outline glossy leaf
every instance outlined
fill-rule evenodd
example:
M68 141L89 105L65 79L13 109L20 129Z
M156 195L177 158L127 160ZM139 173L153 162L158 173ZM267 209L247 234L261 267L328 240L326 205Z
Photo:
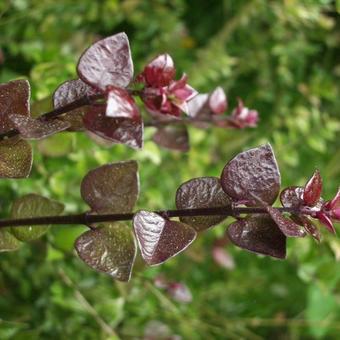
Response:
M91 86L85 83L80 79L76 79L74 80L66 81L58 87L55 91L53 95L53 104L55 109L62 107L73 102L82 98L94 95L98 92ZM74 131L80 131L84 129L83 124L83 115L89 110L89 106L83 106L73 110L66 113L59 118L71 124L69 130Z
M174 221L167 220L155 213L146 211L140 211L134 215L133 221L135 233L143 259L150 265L156 265L160 264L183 251L193 242L196 237L196 233L193 228L186 224Z
M227 109L227 99L226 95L224 91L221 87L218 87L210 94L209 99L209 106L213 113L217 114L221 114L225 112Z
M64 209L64 205L58 202L49 199L39 195L33 194L28 194L14 201L11 211L11 218L15 219L35 217L48 216L58 215L62 213ZM11 230L12 234L18 239L25 242L34 240L42 236L49 229L50 225L31 225L33 226L17 227L12 227Z
M292 186L286 188L281 192L280 196L280 200L282 204L284 207L293 208L297 208L304 204L303 203L303 197L304 187Z
M248 201L250 205L255 205L258 201L252 197L255 197L271 205L275 201L280 189L280 174L273 150L270 144L266 144L243 152L239 154L226 164L222 172L221 179L221 183L224 190L229 196L238 201Z
M202 208L206 208L230 206L231 202L230 198L226 195L221 186L219 178L215 177L201 177L199 178L195 178L184 183L177 189L176 196L176 207L179 209ZM219 223L224 220L227 216L194 216L192 217L180 217L181 221L190 225L198 231L201 231Z
M104 91L106 87L111 85L124 88L131 82L133 75L133 66L128 38L125 33L119 33L109 37L98 41L88 48L79 59L77 70L79 77L86 83Z
M132 269L137 252L136 243L135 239L130 227L121 223L111 223L88 231L79 236L75 243L75 248L80 258L88 265L92 268L100 272L103 272L120 281L129 281L131 276Z
M9 119L12 114L16 114L26 116L30 116L30 106L29 102L30 98L30 83L26 80L15 80L4 84L0 84L0 134L14 128L13 122Z
M19 139L18 137L16 137L6 140L0 141L0 178L24 178L29 176L31 170L33 158L33 154L31 145L27 141Z
M263 216L251 217L234 222L229 227L227 233L232 243L241 248L259 254L271 256L276 258L283 259L286 257L286 237L280 230L274 221L268 216L261 215Z
M83 179L81 185L81 195L85 202L90 206L92 210L98 213L127 213L132 211L138 197L139 191L138 164L134 161L125 161L101 166L88 172L86 176Z
M189 136L188 131L186 127L182 125L178 125L174 124L175 125L168 125L163 127L159 127L153 137L153 141L159 145L165 148L178 151L187 152L189 149Z
M10 228L1 228L0 231L0 252L13 251L19 249L22 244L10 231Z
M137 119L141 116L138 108L133 98L126 90L119 88L111 86L108 95L106 111L106 116L113 118L124 118Z
M321 238L321 235L319 230L307 216L301 215L292 215L292 219L298 224L303 226L306 233L310 235L318 242L320 242Z
M105 117L105 107L101 106L95 106L97 107L92 107L90 111L85 115L84 120L84 125L86 129L100 137L104 139L108 140L117 144L125 144L130 147L137 149L142 148L143 144L143 120L139 119L117 118Z
M162 54L153 59L145 68L142 75L144 78L148 86L155 87L163 87L169 85L170 81L174 78L176 71L175 66L174 68L174 63L170 55L166 54Z
M310 206L314 206L319 200L321 195L322 187L322 179L318 170L316 170L313 175L306 184L304 188L303 196L303 200L306 205Z
M24 139L41 139L54 134L61 131L65 130L71 126L71 124L65 121L58 119L52 119L46 120L34 119L30 117L19 115L14 114L10 116L10 118L14 125L16 129L20 131L21 137Z
M326 214L322 212L318 212L317 214L316 212L316 217L320 222L320 223L328 229L328 231L334 234L336 234L336 230L335 229L332 221Z
M304 237L305 233L303 229L298 225L291 220L287 218L277 209L267 205L266 209L272 218L285 236L290 237Z

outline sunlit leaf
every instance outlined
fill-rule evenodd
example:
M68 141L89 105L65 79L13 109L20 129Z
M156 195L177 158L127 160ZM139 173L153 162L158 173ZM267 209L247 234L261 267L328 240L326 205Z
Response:
M57 119L42 120L20 115L12 114L10 118L14 125L16 129L20 131L21 137L24 139L41 139L54 134L61 131L65 130L71 126L68 122Z
M0 231L0 252L13 251L19 249L22 244L10 231L10 228L1 228Z
M159 127L153 137L153 141L162 147L174 150L185 152L189 150L189 136L188 131L186 127L182 125L178 125L174 124L175 125L168 125L163 127Z
M320 174L318 170L316 170L313 175L306 184L304 188L303 196L303 200L306 205L310 206L314 206L319 200L321 195L322 187L322 179Z
M280 230L274 221L268 216L259 216L255 217L251 217L234 222L229 227L227 232L231 242L240 247L249 251L282 259L286 258L286 237Z
M29 176L31 170L33 158L33 154L31 145L27 141L19 139L18 137L16 137L6 140L0 141L0 178L24 178Z
M105 116L105 106L95 106L97 107L92 107L90 111L85 114L84 121L84 125L86 129L102 138L117 144L125 144L130 147L137 149L141 148L143 145L143 122L141 119L113 118Z
M134 229L143 259L150 265L155 265L160 264L183 251L193 242L196 237L196 233L193 228L186 224L174 221L167 220L155 213L146 211L141 211L136 213L133 219Z
M28 194L24 196L15 200L12 206L11 213L11 218L14 219L48 216L58 215L62 213L64 209L64 205L60 203L55 201L36 194ZM14 236L20 240L25 242L34 240L40 237L47 231L50 226L48 225L32 225L30 226L11 227L11 231Z
M10 115L15 114L26 116L30 116L30 106L29 102L30 98L30 83L26 80L15 80L4 84L0 84L0 133L5 132L15 127L10 119L9 120Z
M120 281L129 281L137 251L135 238L130 227L121 223L111 223L88 231L79 236L75 243L75 248L80 258L88 265L92 268L100 272L103 272Z
M105 90L107 86L111 85L124 88L131 82L133 75L133 66L128 38L125 33L119 33L109 37L98 41L88 48L79 59L77 70L79 77L85 82L101 90Z
M271 205L275 201L280 189L280 174L277 163L270 143L262 146L248 150L239 154L226 164L221 175L221 183L224 190L227 194L236 200L241 201L245 201L251 205L255 205L258 201L254 197Z
M230 206L231 200L223 190L221 186L219 178L215 177L202 177L198 178L195 178L184 183L177 189L176 196L176 205L178 209L207 208ZM192 217L180 217L181 221L190 225L198 231L201 231L219 223L224 220L227 216L194 216Z
M136 161L125 161L101 166L88 172L86 176L83 179L81 185L81 196L92 209L94 211L98 213L127 213L132 211L138 197L139 191L138 165Z
M132 96L124 89L119 88L111 86L109 90L108 95L106 111L106 116L113 118L123 118L138 119L140 115L139 110Z
M270 206L267 206L266 208L268 212L277 225L285 236L290 237L302 237L306 236L304 230L300 228L300 226L295 223L291 220L287 218L277 209Z

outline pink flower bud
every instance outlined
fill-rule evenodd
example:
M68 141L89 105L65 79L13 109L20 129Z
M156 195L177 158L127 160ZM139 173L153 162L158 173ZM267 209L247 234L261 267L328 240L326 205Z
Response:
M224 113L227 109L227 99L226 95L224 91L221 87L218 87L210 94L209 99L209 106L212 112L216 114L220 114Z

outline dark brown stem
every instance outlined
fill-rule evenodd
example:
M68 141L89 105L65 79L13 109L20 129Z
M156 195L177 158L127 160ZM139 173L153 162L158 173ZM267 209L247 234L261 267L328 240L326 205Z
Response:
M0 220L0 228L3 228L13 226L26 226L58 224L80 224L89 225L95 223L104 222L125 221L132 220L134 213L120 214L99 214L97 215L86 213L81 214L60 216L50 216L15 219L4 219ZM201 216L211 216L215 215L230 216L234 217L240 214L266 214L267 212L265 208L259 207L235 207L225 206L227 207L205 208L188 209L168 210L154 211L154 212L167 218L176 217ZM296 208L276 208L282 212L293 213L300 213Z

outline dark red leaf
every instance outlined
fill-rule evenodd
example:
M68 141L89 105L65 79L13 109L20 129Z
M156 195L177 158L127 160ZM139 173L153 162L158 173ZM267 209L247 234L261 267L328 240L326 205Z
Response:
M29 102L30 98L30 83L26 80L15 80L4 84L0 84L0 133L5 132L15 127L12 121L10 120L10 116L13 114L28 116L30 115L30 106Z
M221 114L225 112L227 109L227 99L226 95L224 91L221 87L218 87L210 94L209 99L209 106L213 113L217 114Z
M170 81L174 78L176 71L173 61L170 55L166 54L162 54L153 59L145 68L143 74L142 74L148 86L155 87L163 87L169 85Z
M222 172L221 179L221 183L224 190L229 196L238 201L248 201L250 205L254 205L258 202L252 197L257 197L258 199L270 204L274 202L280 190L280 174L273 150L270 144L267 144L262 146L245 151L239 154L226 164Z
M186 127L182 125L178 125L174 124L175 125L168 125L163 127L159 127L153 137L153 141L162 147L174 150L185 152L189 151L189 136L188 131Z
M61 131L65 130L71 126L68 122L57 119L42 120L20 115L12 114L10 118L14 125L16 129L20 131L20 134L23 139L32 139L38 140L54 134Z
M96 89L83 82L80 78L79 79L67 81L60 85L55 91L53 95L53 104L55 109L62 107L73 102L82 98L94 95L99 93ZM82 107L68 112L59 118L63 120L68 122L72 125L68 130L75 131L80 131L84 129L83 122L83 117L85 113L89 110L89 106L82 106Z
M88 265L97 271L105 273L120 281L129 281L137 252L136 242L133 234L129 226L121 223L117 223L113 224L106 224L102 227L87 231L78 237L75 243L75 248L80 258Z
M155 213L146 211L140 211L134 215L133 222L136 236L143 259L150 265L155 265L160 264L183 251L193 242L196 237L196 231L188 225L183 223L167 220Z
M115 86L124 88L131 82L133 75L133 66L128 38L125 33L120 33L98 41L88 48L79 59L77 70L79 77L85 82L105 92L107 86Z
M292 186L288 187L281 192L280 196L280 200L282 204L284 207L293 208L297 208L303 205L303 195L304 187Z
M177 189L176 196L176 207L179 209L206 208L229 206L231 205L231 199L226 195L221 186L219 178L215 177L201 177L192 179L184 183ZM180 217L181 221L190 225L198 231L204 230L223 221L227 216L194 216L192 217Z
M109 88L107 103L106 112L106 117L117 118L127 118L134 119L138 120L140 116L139 110L132 96L124 89L119 88L111 86Z
M321 238L321 235L319 230L313 223L309 218L303 215L292 215L292 219L298 224L303 226L305 231L313 237L316 241L320 242Z
M319 200L321 195L322 187L322 179L318 170L316 170L313 175L306 184L304 188L303 199L305 204L309 206L314 206Z
M134 161L127 161L104 165L89 171L82 181L81 186L81 195L85 202L97 213L128 213L132 211L138 197L139 191L138 164Z
M291 220L285 217L284 216L279 210L270 206L266 206L266 209L272 218L285 236L290 237L304 237L305 233L303 229L298 225Z
M124 118L113 118L105 116L105 106L93 106L89 112L87 112L84 118L84 125L86 129L100 137L118 144L125 144L133 148L137 149L143 147L143 122L140 118L139 120Z
M280 230L272 219L268 216L259 216L243 219L235 222L230 225L227 232L231 242L240 247L249 251L281 259L285 259L286 255L286 237Z
M324 213L320 211L316 213L316 217L331 233L336 234L336 231L332 222L330 218Z

